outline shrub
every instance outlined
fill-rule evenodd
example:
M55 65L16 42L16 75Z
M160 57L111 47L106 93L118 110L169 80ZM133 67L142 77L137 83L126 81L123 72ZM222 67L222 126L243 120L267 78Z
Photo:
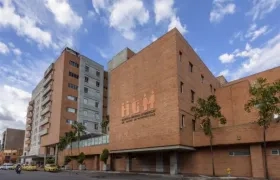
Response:
M103 161L106 165L107 163L107 162L109 155L109 150L107 149L103 149L102 153L100 158L102 162Z
M85 154L82 152L78 155L77 160L79 164L83 164L83 163L85 159Z

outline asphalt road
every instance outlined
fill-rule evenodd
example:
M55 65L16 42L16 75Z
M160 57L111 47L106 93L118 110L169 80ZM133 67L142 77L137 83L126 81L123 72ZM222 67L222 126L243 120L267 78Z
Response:
M109 173L95 173L91 172L85 173L65 172L53 173L37 171L35 172L28 172L24 171L23 170L21 174L16 174L16 172L11 170L0 170L0 180L151 180L169 180L182 179L180 178L164 177L151 175L151 176L146 175L132 174Z

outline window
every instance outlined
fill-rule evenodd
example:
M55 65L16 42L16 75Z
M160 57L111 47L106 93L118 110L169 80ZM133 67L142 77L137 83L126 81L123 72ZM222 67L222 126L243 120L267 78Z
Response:
M183 92L183 87L184 83L182 81L180 84L180 90L182 94Z
M250 151L248 150L241 150L237 151L231 151L229 152L229 156L249 156L250 155Z
M272 155L280 155L280 149L272 149L271 152Z
M99 102L95 102L95 107L98 108L99 104Z
M191 90L191 102L194 103L194 97L195 99L194 95L195 97L195 92Z
M100 82L98 81L96 81L96 87L99 87L100 86Z
M68 124L72 125L74 121L72 120L67 119L66 122Z
M96 123L94 124L95 130L98 130L98 123Z
M212 85L210 83L210 92L212 92Z
M79 68L79 64L73 61L70 61L69 64L75 67Z
M192 127L193 131L195 131L195 127L196 123L194 119L192 121Z
M78 89L78 86L70 83L68 83L68 87L76 90Z
M87 104L88 103L88 99L84 99L84 104Z
M88 72L89 72L89 67L87 66L85 66L85 71Z
M69 76L70 76L74 78L78 79L80 77L78 75L69 71Z
M74 101L77 101L77 97L71 96L67 96L67 99Z
M182 59L182 53L183 52L179 51L179 61L183 60Z
M205 76L201 75L201 80L202 84L204 81L204 77Z
M67 112L76 113L76 109L72 108L67 108Z
M100 72L98 71L96 71L96 76L99 77L100 77Z
M88 93L88 88L86 87L84 87L84 93Z
M190 72L193 72L193 65L190 61L189 64Z
M87 116L87 111L84 111L84 115Z
M182 115L181 120L181 128L184 127L185 127L185 115Z
M88 83L89 79L88 77L85 77L85 82Z
M214 95L216 91L216 90L214 87Z

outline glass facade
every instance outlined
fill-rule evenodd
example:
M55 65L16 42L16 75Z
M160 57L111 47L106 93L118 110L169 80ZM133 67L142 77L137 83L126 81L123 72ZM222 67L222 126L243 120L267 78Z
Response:
M83 140L80 141L80 147L85 147L98 145L107 144L109 143L109 135L105 135L97 137L96 137ZM75 142L72 143L72 148L78 148L78 142L77 141ZM68 145L67 148L68 150L70 147L70 145Z

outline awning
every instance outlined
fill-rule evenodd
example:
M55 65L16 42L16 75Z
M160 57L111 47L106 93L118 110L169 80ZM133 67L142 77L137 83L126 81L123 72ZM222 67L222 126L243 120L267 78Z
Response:
M164 146L158 147L142 148L133 149L119 150L111 150L110 153L129 153L136 152L134 153L139 152L145 152L162 151L172 151L170 150L175 151L194 151L195 149L195 148L188 146L176 145L174 146Z

